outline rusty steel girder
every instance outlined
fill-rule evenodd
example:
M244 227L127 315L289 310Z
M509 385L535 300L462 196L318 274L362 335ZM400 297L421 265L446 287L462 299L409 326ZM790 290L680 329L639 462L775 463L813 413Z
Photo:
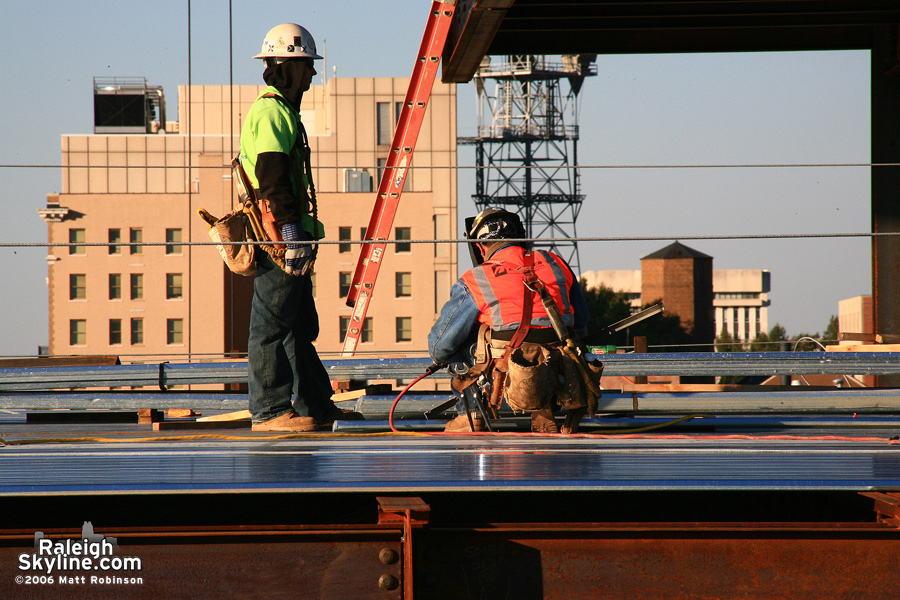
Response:
M142 579L140 584L58 582L30 584L18 583L20 554L33 552L34 530L0 530L0 596L4 598L205 598L466 599L475 598L558 599L607 598L652 599L890 598L900 589L900 533L895 522L899 504L897 494L865 493L874 500L879 519L868 522L771 522L496 523L477 526L430 521L431 507L418 497L378 497L377 523L364 524L171 527L127 527L101 532L118 540L118 555L140 558L141 568L125 575ZM78 529L43 531L50 539L80 538ZM99 575L120 576L124 573L100 571ZM91 577L94 571L66 574Z
M563 527L525 527L470 530L416 532L416 598L448 598L597 599L602 598L665 599L884 598L894 595L900 584L900 575L895 567L900 559L900 536L895 531L887 535L883 527L858 524L695 524L638 524L622 525L586 524Z

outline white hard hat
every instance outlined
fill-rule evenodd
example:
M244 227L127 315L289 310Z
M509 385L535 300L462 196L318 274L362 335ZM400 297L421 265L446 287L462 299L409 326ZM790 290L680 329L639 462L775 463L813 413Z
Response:
M317 54L314 40L308 30L301 26L293 23L284 23L272 28L267 34L263 42L261 52L252 58L264 59L269 58L306 58L319 59L324 58Z
M468 239L481 240L512 239L527 237L523 224L519 216L501 207L492 207L483 210L474 218L466 219L467 235Z

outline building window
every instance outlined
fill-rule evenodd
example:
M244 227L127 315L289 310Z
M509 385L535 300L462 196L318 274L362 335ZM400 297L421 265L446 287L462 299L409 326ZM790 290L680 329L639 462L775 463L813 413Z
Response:
M395 230L395 238L398 242L395 246L395 252L411 252L411 244L401 242L398 240L411 240L411 227L397 227Z
M122 345L122 323L121 319L109 319L109 345Z
M339 319L339 342L343 342L346 336L350 321L350 317L340 316Z
M407 272L397 272L395 275L395 297L410 297L412 292L411 281L411 273Z
M121 235L121 229L108 229L108 240L111 245L108 248L108 252L110 255L117 254L121 254L121 247L116 245L111 244L116 244L122 242Z
M86 274L70 274L69 278L70 296L70 300L81 300L86 299Z
M167 243L165 252L167 255L172 254L182 254L183 250L181 244L174 244L174 242L182 242L182 230L179 228L172 229L166 228L166 241Z
M377 144L382 145L390 144L392 140L393 130L393 121L391 113L391 103L387 102L376 102L377 120Z
M408 342L412 341L412 317L396 317L395 322L396 342Z
M352 279L352 274L349 272L339 272L339 298L345 298L348 296L351 285Z
M367 318L364 321L362 329L360 333L359 341L363 343L371 343L373 340L373 331L371 319ZM351 319L350 317L341 316L339 319L339 341L343 342L346 336L348 328L349 328Z
M132 345L139 345L144 343L144 333L143 318L132 318L131 321L130 339Z
M338 231L339 237L339 241L345 241L352 239L351 227L339 227ZM338 245L339 253L347 253L351 252L352 248L352 244L348 243L342 243Z
M378 186L380 186L383 173L386 166L387 159L383 158L377 158L377 172Z
M85 243L86 239L85 229L69 229L69 243ZM82 254L86 254L86 246L69 246L69 255Z
M367 170L353 169L345 169L345 185L344 190L347 192L373 192L373 185L372 176Z
M171 273L166 275L166 299L180 299L183 297L182 282L182 274L173 274Z
M183 319L167 319L167 344L171 345L176 344L183 344Z
M86 320L80 319L70 320L70 345L75 346L82 346L87 344L86 336L87 332Z
M133 244L138 244L142 243L142 229L131 228L130 233L129 241ZM143 247L139 245L131 245L130 248L130 254L142 254L143 250Z
M130 296L132 300L143 299L144 288L143 287L143 274L130 274Z
M117 300L122 298L122 274L109 274L109 300Z
M367 228L365 227L361 227L359 231L360 232L359 239L364 241L365 239L366 241L366 234ZM360 253L362 253L364 249L365 250L368 245L360 245Z

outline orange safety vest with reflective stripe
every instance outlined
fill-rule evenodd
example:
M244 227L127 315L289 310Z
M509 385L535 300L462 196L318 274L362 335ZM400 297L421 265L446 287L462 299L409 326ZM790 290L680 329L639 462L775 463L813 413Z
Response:
M466 272L462 278L479 310L478 321L497 331L517 329L521 320L524 295L524 277L519 269L524 266L525 249L519 246L509 246L499 250L481 265ZM551 252L535 250L534 254L534 273L543 284L556 305L566 325L572 326L574 322L574 310L569 300L569 291L574 281L572 271L560 257ZM531 327L550 327L550 321L538 294L533 294Z

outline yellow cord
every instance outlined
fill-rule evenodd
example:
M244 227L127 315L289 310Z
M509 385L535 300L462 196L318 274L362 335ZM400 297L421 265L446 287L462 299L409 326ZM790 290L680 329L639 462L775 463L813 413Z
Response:
M704 418L709 417L712 415L696 414L688 415L666 422L639 428L603 430L598 430L604 434L626 434L641 433L671 426L675 424L692 420L695 418Z
M346 437L370 437L387 435L383 432L365 433L293 433L276 435L244 436L217 434L207 434L147 437L140 438L128 437L117 438L97 437L53 438L40 438L16 440L7 440L0 438L0 446L7 445L22 445L60 443L95 442L104 443L152 442L167 441L188 441L212 439L219 440L242 441L278 440L297 439ZM417 432L401 432L400 435L413 435L420 436L429 434ZM393 436L398 434L387 433Z
M246 441L281 440L321 438L333 439L337 437L350 438L391 436L422 437L434 436L435 432L422 432L411 431L407 432L338 433L331 432L313 433L292 433L273 435L242 436L219 434L202 434L169 436L139 437L126 437L116 438L92 436L65 438L41 438L14 440L6 440L0 437L0 446L32 445L41 444L93 442L102 443L129 443L195 441L205 440ZM595 432L605 434L627 434L640 433L660 429L698 418L706 418L712 415L692 414L662 423L638 428L603 430L594 428Z

